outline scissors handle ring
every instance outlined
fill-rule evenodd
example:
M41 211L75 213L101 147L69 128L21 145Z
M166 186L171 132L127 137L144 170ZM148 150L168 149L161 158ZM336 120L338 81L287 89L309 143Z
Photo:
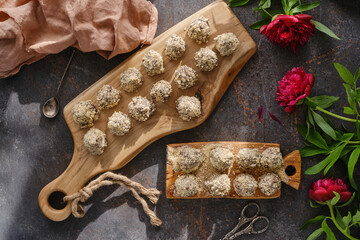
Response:
M245 206L242 210L241 213L241 218L246 219L249 221L255 218L259 215L260 211L260 207L257 203L253 202L252 202L250 203L249 203L246 205ZM246 209L250 207L251 206L256 206L257 210L255 214L256 215L250 216L252 217L247 217L245 214Z
M254 234L259 234L264 232L268 229L269 225L269 219L267 217L263 216L258 216L253 219L249 225L249 226L251 229L249 233ZM266 221L266 226L263 228L259 230L255 230L254 228L254 224L257 220L258 221L262 219Z

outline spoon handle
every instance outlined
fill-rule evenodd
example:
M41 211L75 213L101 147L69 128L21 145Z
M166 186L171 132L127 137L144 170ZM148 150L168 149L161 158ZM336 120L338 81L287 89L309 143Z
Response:
M62 76L59 84L57 89L56 96L57 98L59 90L61 86L63 80L66 74L72 60L75 52L75 51L74 49L67 65L65 70Z

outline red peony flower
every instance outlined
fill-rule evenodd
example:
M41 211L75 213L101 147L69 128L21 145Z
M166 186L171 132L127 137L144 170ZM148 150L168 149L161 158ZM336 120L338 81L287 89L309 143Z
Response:
M279 85L276 93L277 97L276 99L280 106L285 106L285 112L291 112L295 111L296 105L298 101L307 97L310 93L312 87L314 83L314 78L313 74L309 73L305 73L302 67L297 67L299 68L294 68L290 71L288 71L279 83Z
M278 44L285 48L290 47L295 53L299 46L305 45L309 38L309 37L313 35L315 31L315 25L310 21L312 17L306 14L300 14L292 16L284 14L285 15L279 15L271 22L267 25L262 26L260 30L260 34L263 34L267 37L273 42Z
M352 194L348 191L348 187L347 186L342 179L338 179L334 180L333 178L323 178L325 179L320 179L317 181L313 182L309 191L309 195L312 200L317 201L324 202L333 198L336 195L332 192L336 192L339 193L341 197L339 201L345 202L349 200L351 198Z

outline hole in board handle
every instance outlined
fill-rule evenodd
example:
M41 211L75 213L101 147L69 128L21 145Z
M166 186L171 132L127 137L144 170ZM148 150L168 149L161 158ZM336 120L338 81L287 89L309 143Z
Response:
M296 168L292 165L290 165L286 167L285 172L287 175L288 176L293 176L296 172Z
M58 210L64 209L66 207L67 203L63 201L63 199L66 195L63 192L57 191L51 193L48 199L48 201L51 207Z

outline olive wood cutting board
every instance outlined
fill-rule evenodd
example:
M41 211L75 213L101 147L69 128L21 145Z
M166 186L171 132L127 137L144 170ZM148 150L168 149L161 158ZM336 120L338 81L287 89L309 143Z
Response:
M49 203L49 196L55 192L61 192L67 196L77 192L93 177L106 171L119 169L131 160L149 144L166 135L176 132L196 127L205 121L209 116L233 80L248 60L257 50L256 44L231 10L224 1L216 1L197 12L174 26L154 39L153 43L149 46L142 48L87 89L65 106L64 111L64 117L73 137L74 145L74 151L72 159L66 170L57 178L44 187L41 191L38 198L39 205L45 216L54 221L61 221L67 218L71 213L71 208L69 203L62 209L55 209ZM119 104L113 108L101 111L100 118L95 123L95 127L105 132L108 144L103 154L99 156L93 156L89 154L83 145L83 137L88 129L81 129L73 120L71 110L73 106L81 100L91 100L96 104L96 95L101 86L108 84L120 90L119 75L130 67L137 67L142 74L144 82L137 92L129 93L121 90L121 98ZM163 79L171 82L173 90L171 97L164 103L156 102L156 111L146 122L140 123L132 119L133 126L129 133L121 137L112 135L107 128L107 121L114 111L121 111L128 114L128 104L133 96L143 96L150 98L149 92L155 82ZM188 122L181 120L175 108L175 100L182 95L197 96L201 98L202 110L201 116ZM200 16L208 17L211 31L209 42L201 45L197 44L187 36L186 28L190 25L191 21ZM186 90L179 90L173 81L174 72L180 65L187 65L196 70L199 76L198 85ZM240 45L233 55L222 58L215 49L214 37L225 32L233 32L240 41ZM194 59L194 53L203 47L208 47L216 52L219 60L217 68L210 72L200 72L195 65ZM149 77L141 66L143 55L151 49L158 51L163 57L164 61L165 73L151 77ZM164 43L174 33L182 37L186 43L186 53L176 61L170 61L164 54Z
M170 199L187 199L210 198L224 198L247 199L271 199L280 197L281 189L273 195L269 196L265 195L257 188L253 197L241 197L237 195L233 187L233 181L238 174L246 172L235 164L235 158L240 148L257 148L260 152L269 147L275 147L279 148L280 144L268 143L244 142L194 142L192 143L185 143L167 144L167 152L168 162L170 156L176 148L187 145L194 148L201 149L205 156L205 160L199 168L191 174L195 175L199 180L205 180L213 174L218 173L211 165L209 161L209 154L210 150L216 147L223 147L228 149L234 154L234 165L224 172L224 173L228 174L231 182L231 188L227 196L212 196L207 193L206 188L201 181L199 181L200 188L204 190L191 197L178 197L173 194L174 187L173 186L176 180L179 176L184 174L181 170L177 172L173 171L172 165L167 162L166 173L166 197ZM278 174L282 180L284 182L297 190L299 189L301 177L301 159L300 152L297 150L292 152L284 157L284 168L279 171ZM256 180L263 174L267 172L258 169L248 170L247 173L253 175ZM205 168L209 173L204 176Z

